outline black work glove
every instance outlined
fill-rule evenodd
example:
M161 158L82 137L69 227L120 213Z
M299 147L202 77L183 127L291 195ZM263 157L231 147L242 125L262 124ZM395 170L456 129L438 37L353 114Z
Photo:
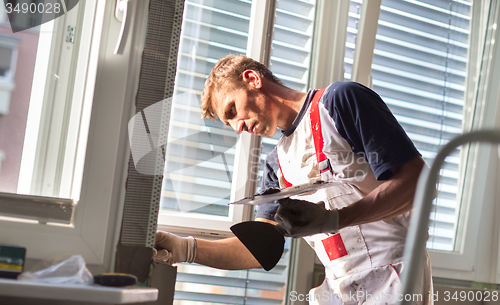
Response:
M338 233L338 209L326 210L323 200L316 204L308 201L286 198L278 201L280 205L279 206L275 218L279 230L284 231L290 236L295 238L313 235L320 233Z

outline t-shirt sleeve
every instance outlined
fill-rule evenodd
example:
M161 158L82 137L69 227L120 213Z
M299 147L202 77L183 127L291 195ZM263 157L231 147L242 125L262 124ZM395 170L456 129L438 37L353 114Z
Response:
M363 153L378 180L387 180L393 175L389 168L400 166L404 164L420 154L416 148L381 97L372 90L358 83L352 82L335 82L324 93L322 100L334 121L339 132L349 144L355 153Z
M267 155L265 165L261 182L261 190L265 190L272 187L279 187L279 180L276 173L279 169L278 157L276 148L275 148ZM277 201L273 201L257 206L257 212L254 218L263 218L274 221L274 216L278 207L279 203Z

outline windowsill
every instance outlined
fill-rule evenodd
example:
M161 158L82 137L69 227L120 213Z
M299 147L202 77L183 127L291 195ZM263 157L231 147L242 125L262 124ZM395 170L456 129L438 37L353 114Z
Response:
M55 285L39 283L26 282L7 279L0 279L0 296L58 300L117 304L121 304L141 302L151 302L157 300L159 291L155 288L137 286L125 287L127 288L109 287L94 285L90 286L82 285Z
M1 91L12 92L15 88L15 84L13 79L2 76L0 76L0 89Z

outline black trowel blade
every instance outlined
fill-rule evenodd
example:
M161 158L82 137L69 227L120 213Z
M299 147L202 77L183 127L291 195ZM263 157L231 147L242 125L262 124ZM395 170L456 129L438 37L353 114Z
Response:
M241 241L257 260L266 271L271 270L279 261L283 253L285 241L284 235L278 231L276 227L270 223L255 221L248 221L246 222L242 222L234 225L230 228L236 237Z

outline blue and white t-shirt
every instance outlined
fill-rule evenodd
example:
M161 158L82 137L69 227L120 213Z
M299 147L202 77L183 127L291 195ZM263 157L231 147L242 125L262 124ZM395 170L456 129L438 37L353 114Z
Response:
M350 146L353 152L365 157L377 180L388 180L392 175L391 168L400 166L420 155L412 142L379 95L372 90L360 84L353 82L335 82L326 89L321 100L334 122L338 132ZM279 187L279 181L277 173L279 169L277 149L276 148L267 155L261 187L263 190L272 187ZM294 133L296 128L307 113L314 94L317 90L311 89L308 93L303 106L290 128L283 132L283 137L288 137ZM274 220L274 216L278 206L278 202L270 202L259 207L256 217Z

